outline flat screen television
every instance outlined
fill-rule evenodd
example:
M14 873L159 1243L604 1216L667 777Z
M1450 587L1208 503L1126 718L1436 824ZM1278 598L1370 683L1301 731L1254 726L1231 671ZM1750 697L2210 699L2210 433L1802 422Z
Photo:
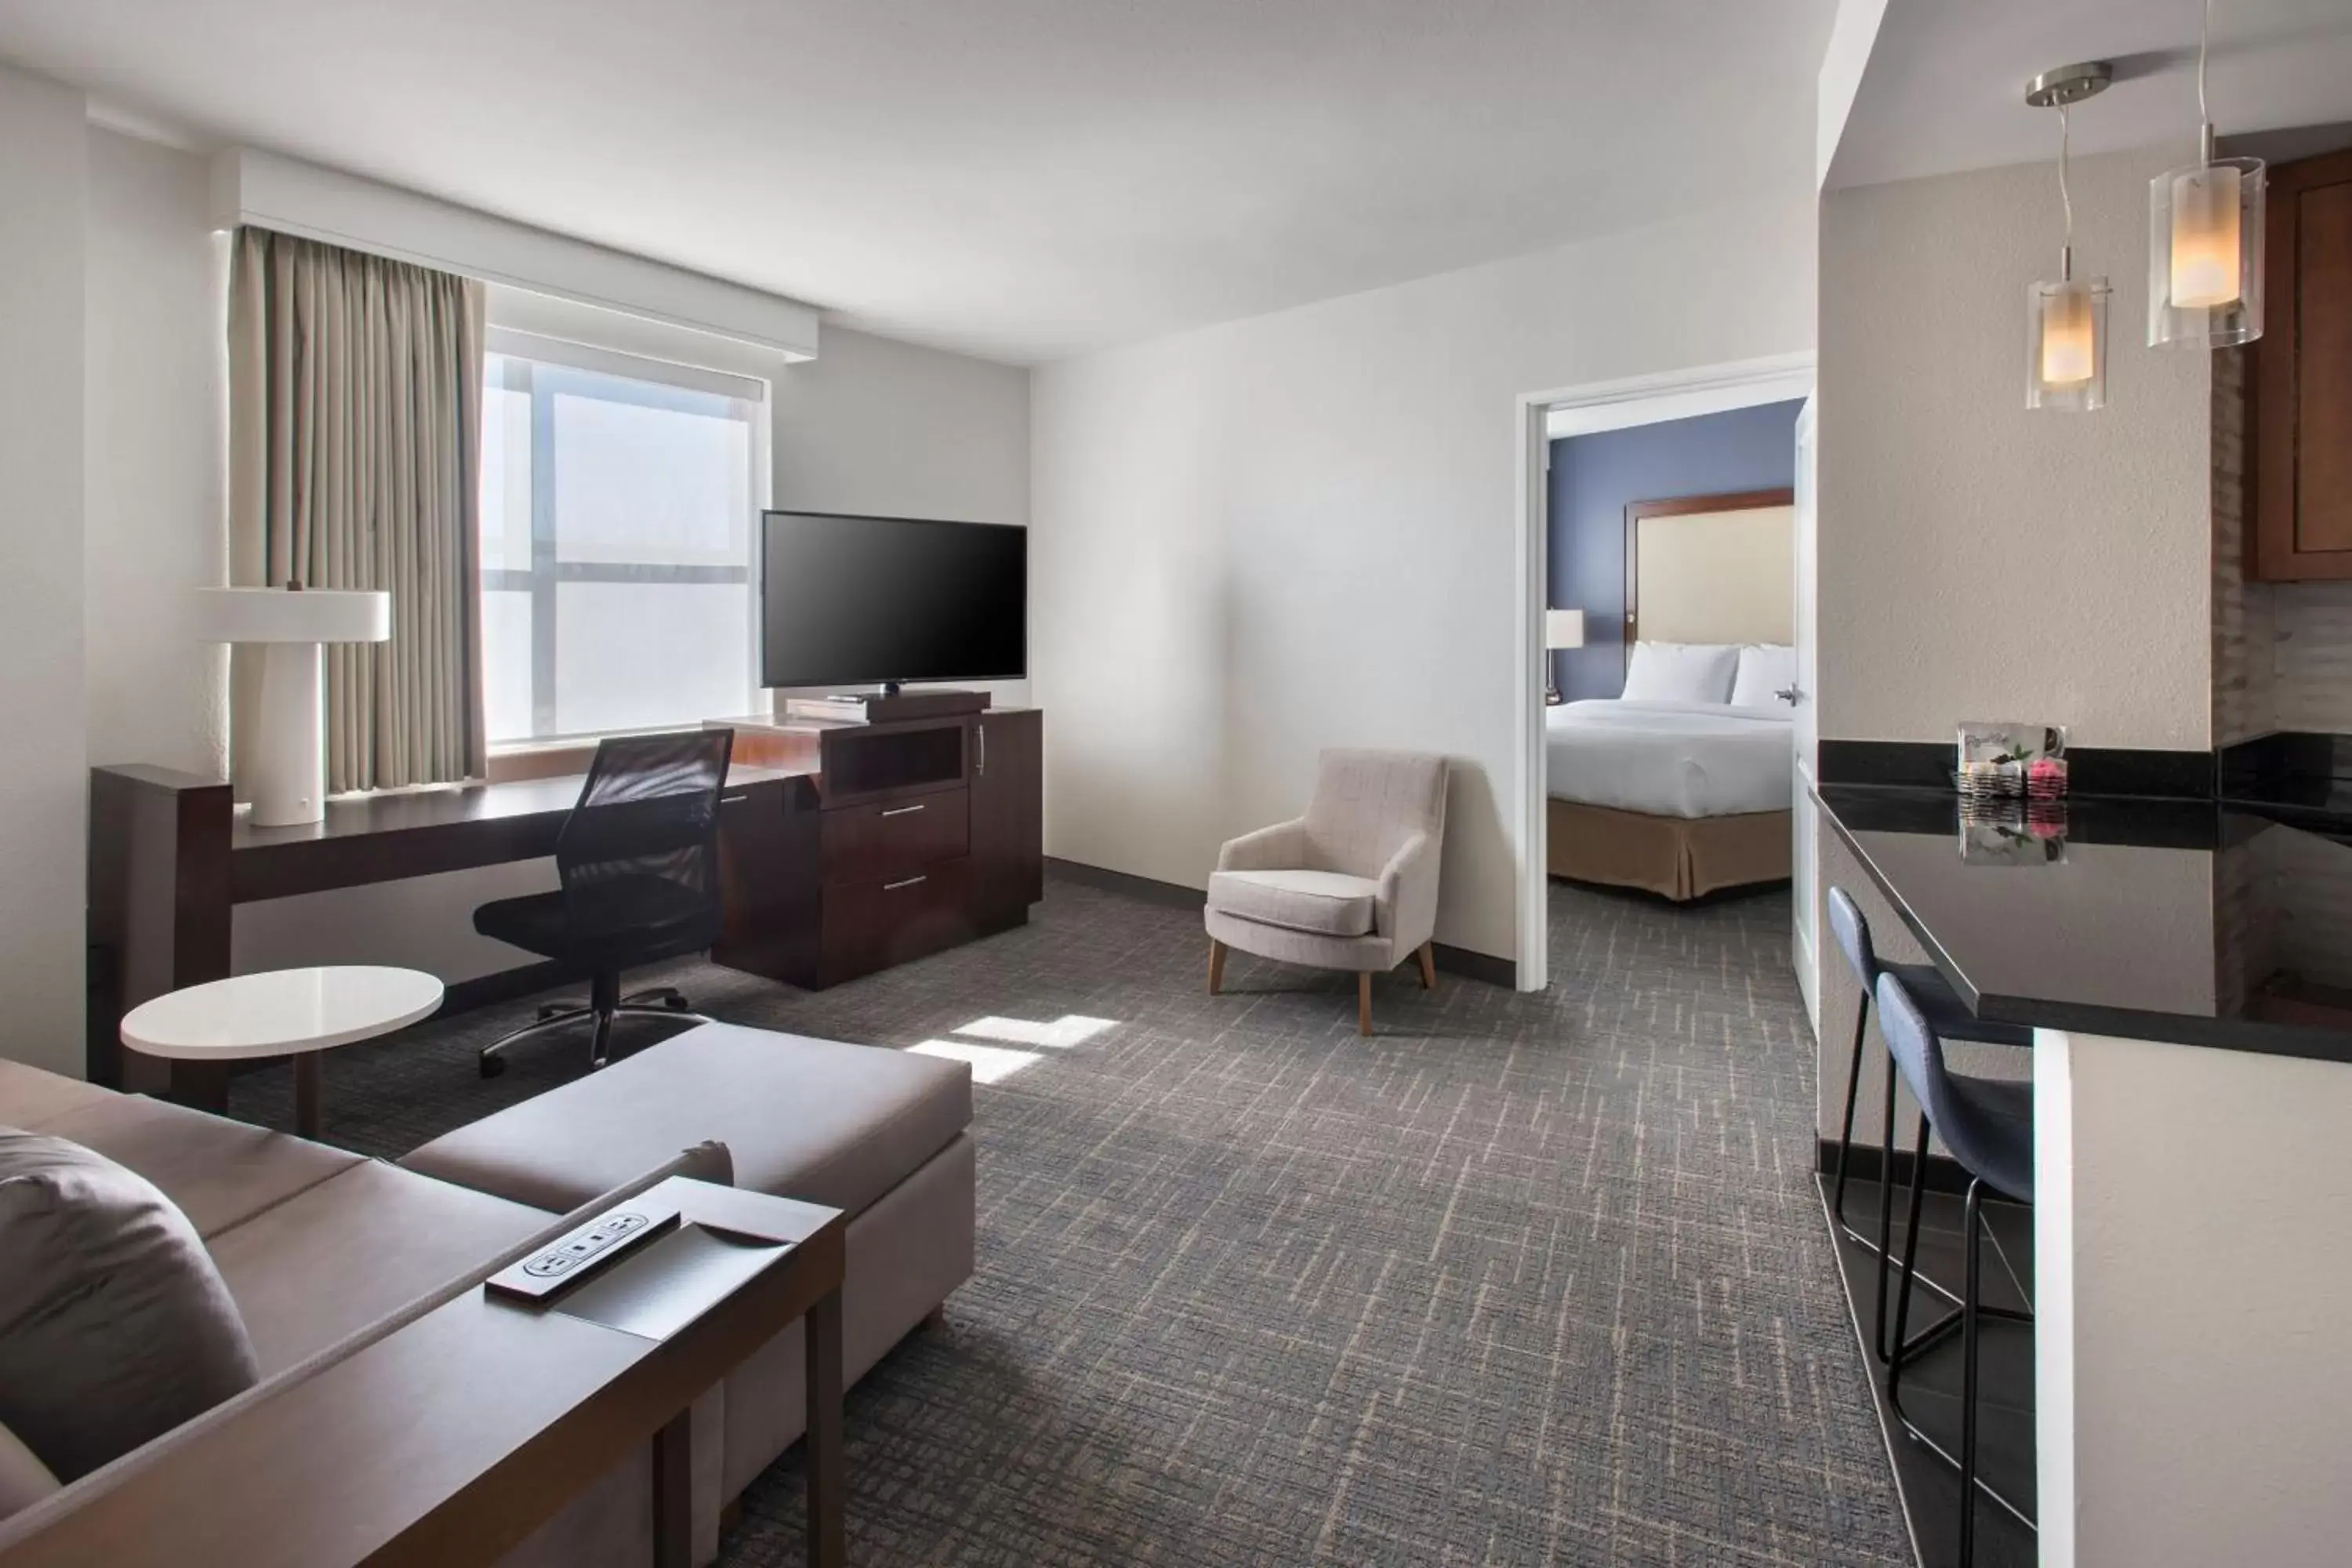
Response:
M763 514L761 569L762 683L769 687L817 687L915 681L1025 679L1026 531L1021 527L773 510Z

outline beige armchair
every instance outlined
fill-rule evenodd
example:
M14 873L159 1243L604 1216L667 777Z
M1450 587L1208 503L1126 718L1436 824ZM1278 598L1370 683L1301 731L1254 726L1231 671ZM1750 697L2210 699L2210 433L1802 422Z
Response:
M1329 749L1320 755L1315 792L1305 816L1225 843L1208 889L1204 919L1210 939L1209 992L1219 993L1227 947L1281 962L1359 973L1359 1032L1370 1034L1370 978L1416 955L1423 989L1434 988L1433 934L1448 770L1441 755Z

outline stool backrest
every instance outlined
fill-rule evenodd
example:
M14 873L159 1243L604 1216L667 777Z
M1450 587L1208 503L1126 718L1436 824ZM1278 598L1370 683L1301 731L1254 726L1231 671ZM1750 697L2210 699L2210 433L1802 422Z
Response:
M2014 1163L2003 1159L1981 1112L1973 1112L1960 1102L1946 1064L1941 1041L1898 976L1891 973L1881 974L1876 988L1880 1030L1888 1048L1932 1127L1958 1163L1996 1189L2022 1201L2032 1201L2031 1183L2013 1173L2004 1176Z
M1867 921L1850 895L1843 888L1832 886L1828 889L1826 900L1829 920L1834 938L1867 994L1878 982L1879 969Z

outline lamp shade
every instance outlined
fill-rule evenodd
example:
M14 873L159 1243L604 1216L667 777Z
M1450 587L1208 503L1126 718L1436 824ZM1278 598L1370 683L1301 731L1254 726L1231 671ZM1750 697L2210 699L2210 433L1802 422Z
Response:
M383 642L390 637L390 606L388 592L310 589L208 587L196 589L196 628L201 640L236 644Z
M2105 406L2108 285L2104 278L2079 279L2069 277L2056 282L2038 281L2028 286L2028 343L2027 408L2090 412Z
M1583 611L1576 609L1550 609L1546 612L1545 631L1545 647L1549 649L1580 648L1585 644Z
M2174 345L2215 348L2248 342L2263 335L2266 167L2259 158L2209 158L2197 165L2169 172L2151 181L2147 342L2150 347Z

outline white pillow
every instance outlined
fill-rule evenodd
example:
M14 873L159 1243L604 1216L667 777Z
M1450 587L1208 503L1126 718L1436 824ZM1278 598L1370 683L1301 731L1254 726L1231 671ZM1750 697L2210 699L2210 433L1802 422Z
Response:
M1790 709L1774 693L1795 686L1796 664L1794 648L1785 645L1745 645L1739 649L1737 671L1729 700L1732 706L1786 713Z
M1738 645L1702 645L1638 640L1633 647L1622 695L1623 700L1722 704L1729 700L1739 655Z

